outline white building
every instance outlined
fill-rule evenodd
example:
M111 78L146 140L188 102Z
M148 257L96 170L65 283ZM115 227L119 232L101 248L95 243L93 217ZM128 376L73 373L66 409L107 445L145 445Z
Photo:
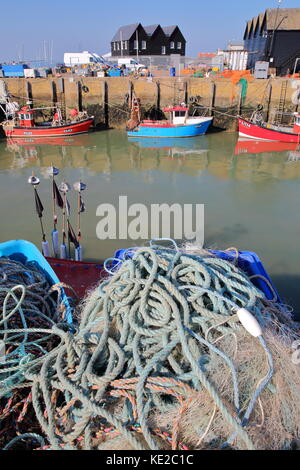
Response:
M247 70L248 52L244 48L244 42L230 42L228 45L227 50L221 51L223 50L218 50L218 55L224 55L224 65L228 67L231 70L238 71Z

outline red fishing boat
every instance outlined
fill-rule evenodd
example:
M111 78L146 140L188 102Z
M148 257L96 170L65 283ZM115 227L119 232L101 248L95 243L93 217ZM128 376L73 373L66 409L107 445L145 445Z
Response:
M63 119L60 108L57 108L51 121L39 122L36 119L37 114L44 110L51 109L54 108L36 108L32 109L28 107L23 107L21 110L15 111L11 119L8 119L1 124L3 128L6 136L10 138L21 138L28 137L32 138L59 137L81 134L88 132L94 122L94 117L90 117L84 112L79 112L75 109L71 110L70 113L69 119Z
M300 138L300 114L295 114L295 119L294 126L284 126L272 124L265 123L261 120L252 119L248 120L241 118L239 120L239 136L245 138L249 138L257 140L271 141L293 143L299 144Z
M60 259L52 258L46 258L52 268L58 277L60 281L72 287L78 296L80 298L84 298L88 291L97 285L102 280L107 277L107 273L104 269L102 262L84 262Z

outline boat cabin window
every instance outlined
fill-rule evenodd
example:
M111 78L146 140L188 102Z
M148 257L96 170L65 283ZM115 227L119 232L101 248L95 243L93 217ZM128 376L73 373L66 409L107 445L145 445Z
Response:
M175 111L175 117L184 117L185 115L185 111Z
M295 119L295 124L299 126L300 126L300 115L297 115Z
M22 120L30 120L32 119L32 115L28 113L23 113L19 114L19 119Z

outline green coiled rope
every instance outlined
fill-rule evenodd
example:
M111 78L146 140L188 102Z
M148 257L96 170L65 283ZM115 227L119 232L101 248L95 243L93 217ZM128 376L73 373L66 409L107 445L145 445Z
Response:
M52 329L38 330L45 335L54 334L61 341L53 350L41 356L25 370L26 383L31 387L35 413L43 434L52 449L96 448L95 437L101 423L108 423L116 429L137 449L160 449L160 444L153 434L149 418L154 409L162 411L170 407L170 403L164 399L171 385L158 379L164 378L195 390L207 390L242 447L253 450L253 445L241 419L233 415L208 377L209 363L203 369L201 359L213 355L212 339L242 328L232 310L243 307L249 310L263 326L272 318L264 314L264 294L256 288L245 274L229 262L215 257L190 255L183 252L155 245L137 250L131 259L126 260L112 277L102 283L86 302L79 325L75 332L65 326L53 325ZM113 398L111 393L117 380L136 384L132 393L121 398ZM129 426L134 422L139 424L144 438L144 443L130 431ZM247 421L262 388L252 392L251 410L247 410ZM235 404L238 408L237 380L234 376ZM264 387L273 375L270 361L269 373L263 382ZM157 390L148 386L149 379L159 384ZM17 330L7 330L4 334L15 334ZM132 400L136 403L135 418ZM226 364L233 368L233 364L227 360ZM19 333L26 334L26 327ZM54 398L57 393L61 399Z

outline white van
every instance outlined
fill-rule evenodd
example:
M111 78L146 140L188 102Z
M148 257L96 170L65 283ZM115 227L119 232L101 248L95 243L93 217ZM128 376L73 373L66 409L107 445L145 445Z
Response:
M103 65L106 63L105 62L99 55L95 53L91 53L87 51L82 51L84 52L72 53L64 53L64 62L65 66L70 67L77 65L93 65L91 64Z
M129 58L120 58L122 59L118 59L118 65L120 66L125 65L126 67L127 68L131 70L138 71L138 72L144 69L148 69L147 68L144 64L138 63L135 59Z

